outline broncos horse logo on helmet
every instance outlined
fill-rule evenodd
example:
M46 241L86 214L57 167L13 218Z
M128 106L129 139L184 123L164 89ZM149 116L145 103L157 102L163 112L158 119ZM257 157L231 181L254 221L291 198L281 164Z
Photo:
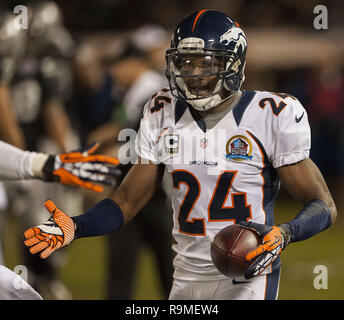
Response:
M247 42L245 34L238 23L223 13L212 10L202 10L192 14L183 20L178 26L175 31L172 39L170 48L166 52L166 58L167 66L166 75L169 82L172 94L178 98L184 99L196 109L202 111L215 107L238 91L244 79L244 69L246 60Z

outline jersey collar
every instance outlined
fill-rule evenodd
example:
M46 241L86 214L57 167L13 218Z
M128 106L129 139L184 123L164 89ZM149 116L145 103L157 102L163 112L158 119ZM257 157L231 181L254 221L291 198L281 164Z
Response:
M240 123L244 113L254 97L256 93L256 91L243 91L243 94L237 105L234 107L233 111L233 115L238 126L239 126Z
M233 109L233 115L236 122L239 127L240 123L244 113L248 106L250 104L256 93L256 91L247 91L243 90L243 94L237 104ZM190 108L191 115L192 114L192 108L186 101L182 99L178 99L176 103L175 112L175 125L179 121L185 112L187 108ZM197 122L198 121L202 122L202 120L196 117L195 121ZM202 130L203 127L202 123L199 124Z

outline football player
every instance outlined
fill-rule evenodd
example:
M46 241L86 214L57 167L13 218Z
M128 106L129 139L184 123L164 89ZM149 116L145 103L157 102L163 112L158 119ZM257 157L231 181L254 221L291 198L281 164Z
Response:
M173 235L175 239L174 281L169 299L277 299L280 271L280 253L290 243L304 240L328 228L336 219L336 207L321 173L309 157L310 147L310 130L306 111L296 98L287 94L262 91L247 91L240 89L244 79L247 44L246 36L239 23L222 13L212 10L201 10L185 18L178 26L173 36L170 49L166 53L167 68L166 73L171 88L165 88L153 95L145 106L138 135L136 141L138 160L111 197L101 201L82 215L71 217L59 210L51 200L44 203L51 215L48 221L25 232L25 243L33 254L40 252L41 258L46 258L56 250L71 243L75 239L109 233L129 222L154 194L165 170L173 187L171 198L174 214ZM231 279L218 272L211 259L210 244L215 235L223 228L236 223L255 229L259 234L263 243L247 254L246 259L256 261L246 270L243 279ZM280 182L303 207L293 220L275 226L273 208Z

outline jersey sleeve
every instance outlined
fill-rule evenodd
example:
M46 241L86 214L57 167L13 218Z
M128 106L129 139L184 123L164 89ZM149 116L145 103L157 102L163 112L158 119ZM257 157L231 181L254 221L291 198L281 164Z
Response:
M135 144L135 148L137 155L143 159L149 160L156 164L160 163L158 151L158 144L157 146L158 138L157 134L158 130L158 120L155 114L150 112L151 102L152 104L152 99L149 99L145 105L143 110L143 114L140 122L140 126L136 137Z
M294 98L281 113L278 117L275 127L273 131L275 136L272 144L271 159L274 168L275 168L296 163L309 157L311 145L311 133L306 110L296 98Z
M0 180L13 180L30 179L34 176L31 165L33 157L35 153L34 152L24 151L16 147L6 143L0 140L0 152L3 156L0 159Z

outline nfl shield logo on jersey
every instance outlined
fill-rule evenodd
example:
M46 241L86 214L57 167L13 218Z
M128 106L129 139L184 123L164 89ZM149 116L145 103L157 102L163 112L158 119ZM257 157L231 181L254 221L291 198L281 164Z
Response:
M240 135L238 135L233 137L227 142L226 149L226 159L234 160L239 161L247 160L251 160L253 156L251 155L252 151L252 145L249 139L244 136Z

